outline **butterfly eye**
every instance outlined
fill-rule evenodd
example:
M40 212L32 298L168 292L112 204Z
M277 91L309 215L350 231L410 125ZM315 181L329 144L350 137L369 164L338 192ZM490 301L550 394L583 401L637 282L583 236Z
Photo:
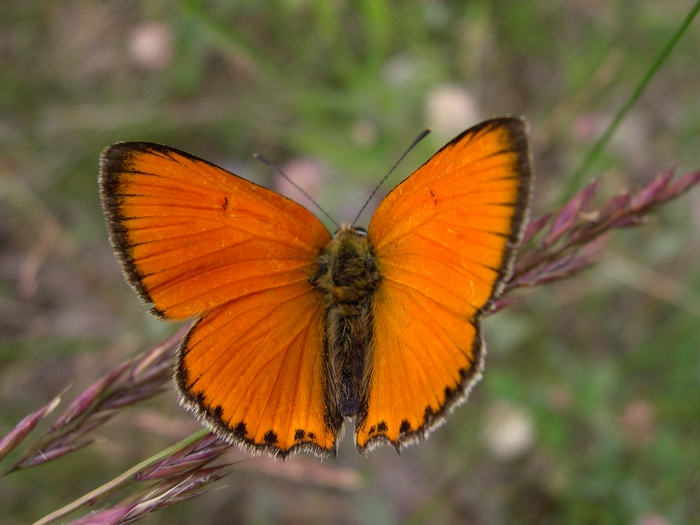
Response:
M369 272L373 272L377 270L376 263L374 257L370 254L369 253L365 261L365 269Z

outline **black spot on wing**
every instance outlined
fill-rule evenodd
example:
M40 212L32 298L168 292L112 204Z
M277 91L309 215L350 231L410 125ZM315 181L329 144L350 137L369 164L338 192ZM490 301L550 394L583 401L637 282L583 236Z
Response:
M432 408L428 405L427 405L424 412L424 424L431 422L435 414Z
M270 430L264 435L263 439L266 445L272 445L276 444L278 440L278 436L277 435L274 431Z
M244 438L247 434L247 430L246 425L244 422L239 422L238 424L233 427L233 433L236 437L240 438Z

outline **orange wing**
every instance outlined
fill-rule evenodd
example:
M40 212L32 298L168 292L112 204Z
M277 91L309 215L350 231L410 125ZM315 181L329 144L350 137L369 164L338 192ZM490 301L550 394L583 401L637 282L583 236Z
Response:
M479 330L480 320L509 277L515 248L521 236L530 194L531 180L525 122L518 119L502 118L484 122L466 131L449 143L389 194L379 206L371 220L368 235L375 249L378 268L382 278L373 303L373 344L369 351L363 403L356 425L356 443L362 453L385 441L398 448L424 436L443 422L446 414L466 399L469 390L480 377L485 353Z
M313 214L289 199L251 183L202 160L164 146L139 142L115 144L103 153L100 185L111 238L130 283L163 319L179 319L199 315L178 352L176 379L182 402L222 438L281 456L303 448L321 454L334 453L342 419L335 416L334 403L328 403L329 387L326 383L324 348L324 312L320 296L309 283L320 249L330 241L329 233Z

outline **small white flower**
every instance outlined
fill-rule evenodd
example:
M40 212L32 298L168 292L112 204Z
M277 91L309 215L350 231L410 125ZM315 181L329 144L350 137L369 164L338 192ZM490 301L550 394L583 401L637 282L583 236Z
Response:
M454 84L447 84L433 88L426 96L425 109L427 124L433 128L435 134L441 139L449 139L473 125L479 120L479 113L476 102L470 93L462 86Z
M173 36L170 27L163 23L157 23L143 23L136 26L131 32L129 40L129 53L134 64L139 67L146 70L158 70L163 68L171 62L173 54Z
M525 453L534 445L535 437L534 424L529 414L522 408L504 401L497 401L488 410L482 436L485 447L496 457L504 460L513 459Z

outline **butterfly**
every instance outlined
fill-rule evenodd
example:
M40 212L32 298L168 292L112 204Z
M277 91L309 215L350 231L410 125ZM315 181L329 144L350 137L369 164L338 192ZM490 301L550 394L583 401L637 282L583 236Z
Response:
M129 283L159 318L169 320L196 319L177 350L175 381L181 403L221 438L256 453L265 452L280 459L302 450L322 457L336 454L345 421L354 416L356 449L362 454L383 443L400 448L428 436L467 395L482 373L485 351L480 326L482 317L502 291L509 276L528 213L532 182L526 124L515 117L489 119L461 133L394 189L378 205L367 230L344 224L332 236L315 215L295 202L182 151L148 142L121 142L102 152L100 179L101 198L111 240Z

